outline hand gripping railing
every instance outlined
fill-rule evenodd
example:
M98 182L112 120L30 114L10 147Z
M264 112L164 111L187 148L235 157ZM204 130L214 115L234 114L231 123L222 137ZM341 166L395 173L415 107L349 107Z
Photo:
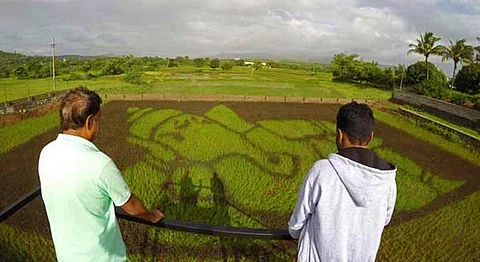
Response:
M167 219L165 218L158 222L154 223L129 215L120 208L117 207L115 211L118 218L151 226L187 232L226 237L259 238L257 239L285 240L292 240L292 239L287 230L277 229L262 229L242 228L223 226L216 226L208 224ZM0 212L0 223L5 220L27 204L40 195L40 187L37 188L23 198Z

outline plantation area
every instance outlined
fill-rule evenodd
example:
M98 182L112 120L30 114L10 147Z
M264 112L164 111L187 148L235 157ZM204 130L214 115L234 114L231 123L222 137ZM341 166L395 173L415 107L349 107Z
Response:
M285 228L296 201L298 189L313 162L335 152L335 118L339 105L298 104L289 103L179 102L129 102L111 101L103 107L100 133L96 145L113 158L133 192L139 196L149 208L158 207L168 218L227 226L257 228ZM377 260L382 261L467 261L480 259L480 179L480 155L418 127L413 122L382 109L375 109L376 124L375 133L376 137L371 146L375 152L398 167L397 177L398 195L392 223L385 230ZM232 260L293 261L296 257L296 242L221 238L148 227L130 222L121 221L121 228L131 261L137 261ZM36 165L40 149L57 135L56 111L43 116L0 128L0 210L39 185ZM45 212L39 198L0 225L0 260L16 261L33 260L48 261L55 259Z

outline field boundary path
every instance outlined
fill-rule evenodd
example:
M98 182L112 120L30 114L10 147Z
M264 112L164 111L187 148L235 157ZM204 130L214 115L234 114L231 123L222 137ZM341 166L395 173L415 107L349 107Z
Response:
M311 97L276 96L269 96L261 95L263 96L241 95L207 95L185 94L102 94L102 98L106 100L119 101L117 100L130 101L218 101L241 102L245 101L250 102L279 102L302 103L334 104L345 104L354 101L361 103L367 103L369 104L379 102L378 100L360 99L331 98Z

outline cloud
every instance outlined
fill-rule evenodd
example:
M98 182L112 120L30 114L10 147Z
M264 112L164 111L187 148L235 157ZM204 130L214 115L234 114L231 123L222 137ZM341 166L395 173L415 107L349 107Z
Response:
M410 63L422 57L414 55L406 56L408 42L416 39L420 33L429 30L442 37L446 45L448 39L465 38L473 43L480 30L480 5L478 0L419 0L347 0L317 1L297 0L285 1L263 0L212 0L208 1L180 0L174 1L140 0L136 1L116 0L3 0L0 12L0 49L28 53L49 53L48 45L54 36L57 40L59 52L92 55L108 53L131 53L137 55L150 55L167 56L188 55L192 57L211 55L223 52L258 52L269 53L278 57L330 59L337 52L357 53L367 60L375 60L382 64Z

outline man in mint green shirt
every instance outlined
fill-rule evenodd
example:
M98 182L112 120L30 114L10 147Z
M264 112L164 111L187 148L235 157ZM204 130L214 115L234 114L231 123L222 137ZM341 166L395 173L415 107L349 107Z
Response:
M164 216L159 210L147 211L136 196L132 194L113 161L92 143L99 130L100 107L102 100L96 93L85 88L78 88L69 92L62 101L60 108L60 118L62 133L58 135L57 139L44 147L40 155L39 168L42 196L46 209L58 261L126 261L126 250L115 215L114 205L121 207L129 214L156 223Z

